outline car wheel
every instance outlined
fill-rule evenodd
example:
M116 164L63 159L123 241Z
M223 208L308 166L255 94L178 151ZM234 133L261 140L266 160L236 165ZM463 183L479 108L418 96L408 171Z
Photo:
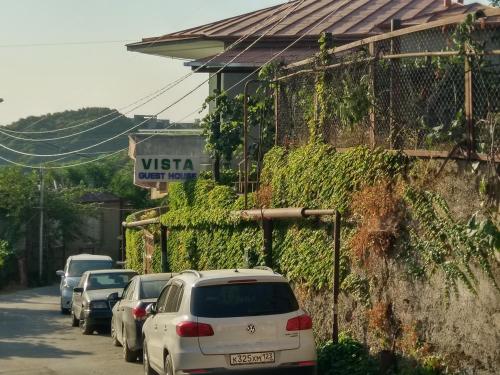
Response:
M145 340L144 339L143 346L143 362L144 374L147 375L157 375L155 371L151 368L149 360L148 352L147 347Z
M111 323L111 334L112 342L113 346L120 346L120 343L117 337L117 333L116 333L114 317L113 316Z
M70 312L70 310L66 308L65 309L61 303L60 310L61 314L66 315Z
M127 341L125 327L122 328L123 333L122 340L123 353L123 357L126 362L135 362L137 359L137 352L129 349Z
M77 327L79 326L80 320L75 317L74 312L71 312L71 315L72 327Z
M86 320L85 318L80 320L80 327L82 334L87 335L89 335L93 333L94 329L89 323L87 319Z
M164 370L165 368L165 375L174 375L174 371L172 361L170 354L167 354L166 358L165 359Z

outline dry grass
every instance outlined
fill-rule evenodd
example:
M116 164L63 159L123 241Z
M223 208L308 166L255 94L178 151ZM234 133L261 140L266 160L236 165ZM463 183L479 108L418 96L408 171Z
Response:
M398 230L403 217L403 211L400 187L387 182L383 182L373 186L367 187L353 197L353 212L356 217L360 218L360 226L358 231L351 240L350 244L351 250L355 258L362 262L363 265L368 266L372 263L370 258L374 256L378 258L382 258L388 256L392 249L394 241L398 235Z

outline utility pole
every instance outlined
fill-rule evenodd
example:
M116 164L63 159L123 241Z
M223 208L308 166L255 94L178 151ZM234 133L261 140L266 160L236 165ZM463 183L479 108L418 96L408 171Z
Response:
M39 239L39 280L42 281L43 273L43 261L44 229L44 171L42 166L40 169L40 216Z

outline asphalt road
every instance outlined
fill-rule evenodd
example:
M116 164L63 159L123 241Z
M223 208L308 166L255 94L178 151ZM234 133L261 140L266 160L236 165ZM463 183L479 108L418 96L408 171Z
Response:
M80 333L79 328L72 328L69 315L62 315L59 310L58 286L26 290L10 294L0 295L0 374L8 374L21 375L25 374L50 375L62 374L81 375L97 375L101 374L112 375L137 375L142 373L142 367L140 363L132 364L126 363L122 358L121 347L112 347L110 334L85 336Z

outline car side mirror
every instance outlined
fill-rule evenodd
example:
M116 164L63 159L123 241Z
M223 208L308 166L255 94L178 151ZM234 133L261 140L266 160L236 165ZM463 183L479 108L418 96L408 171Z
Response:
M109 295L108 296L108 300L113 300L117 301L122 299L122 298L119 294L118 292L115 292Z
M148 316L155 315L156 315L157 311L157 308L156 303L150 303L146 308L146 313Z
M63 270L59 270L55 272L57 273L56 274L57 276L61 276L61 277L65 276L65 274Z
M84 290L82 287L76 287L73 289L73 293L80 294L82 294Z

